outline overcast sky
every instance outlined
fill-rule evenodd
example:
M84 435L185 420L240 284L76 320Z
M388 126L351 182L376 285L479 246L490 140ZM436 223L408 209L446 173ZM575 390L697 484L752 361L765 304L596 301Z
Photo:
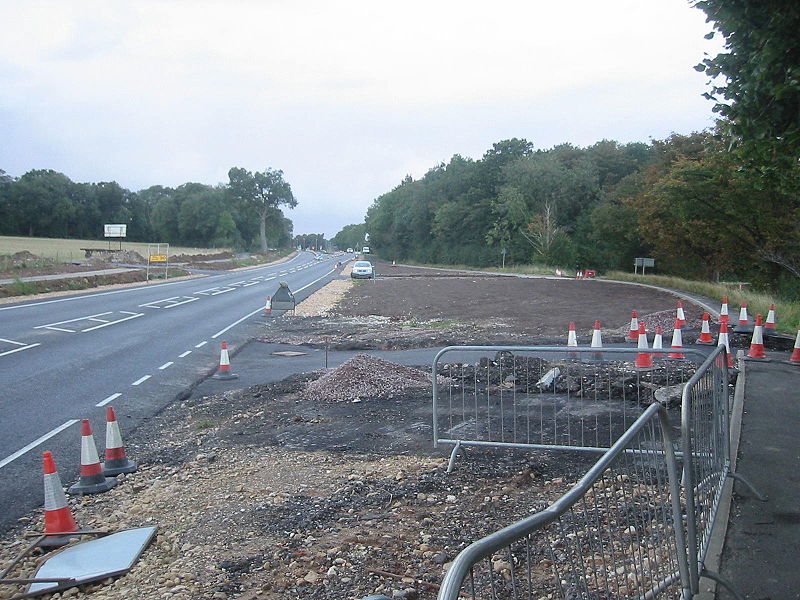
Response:
M295 233L323 232L330 238L346 224L361 222L374 198L396 186L407 173L416 178L456 153L478 159L494 142L513 137L527 138L539 149L566 142L586 147L599 140L645 141L706 128L714 124L710 102L702 98L707 77L693 70L705 53L717 54L720 42L702 38L710 29L702 12L683 0L468 1L406 0L114 1L82 2L0 0L0 168L16 177L31 169L56 169L76 181L115 181L134 191L156 184L175 186L188 182L225 183L229 167L282 169L300 204L287 214L295 223Z

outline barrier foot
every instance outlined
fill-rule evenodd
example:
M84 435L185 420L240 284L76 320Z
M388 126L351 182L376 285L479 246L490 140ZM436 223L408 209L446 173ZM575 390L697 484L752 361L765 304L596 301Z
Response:
M743 476L737 473L733 472L729 472L728 475L737 481L741 482L759 501L764 502L768 501L768 496L762 494Z
M449 473L453 470L456 458L460 450L461 446L460 442L457 442L454 447L451 453L448 464L447 473Z
M705 577L712 580L726 589L737 600L745 600L736 590L731 582L730 582L717 573L704 569L700 572L701 577Z

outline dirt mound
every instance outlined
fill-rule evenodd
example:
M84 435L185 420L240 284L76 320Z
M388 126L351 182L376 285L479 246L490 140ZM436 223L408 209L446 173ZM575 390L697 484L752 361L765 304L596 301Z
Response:
M127 250L122 251L116 252L106 259L107 261L113 263L136 264L144 264L148 261L138 252Z
M337 368L308 384L302 395L306 399L318 401L345 402L355 402L367 398L389 398L410 388L423 388L431 385L431 379L429 375L417 369L363 354L357 354Z
M56 262L51 259L40 257L26 250L9 255L8 254L0 255L0 269L4 265L8 268L16 268L18 269L52 264Z
M224 260L231 259L235 256L230 252L219 252L221 253L209 254L192 254L194 255L184 254L176 255L172 257L172 262L203 262L211 260Z

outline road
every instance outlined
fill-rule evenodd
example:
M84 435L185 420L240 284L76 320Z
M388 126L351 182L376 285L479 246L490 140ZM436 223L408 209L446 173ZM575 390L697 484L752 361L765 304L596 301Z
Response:
M276 292L280 281L286 281L299 302L331 279L338 256L316 261L312 253L302 252L284 263L181 281L167 282L0 306L0 490L0 530L4 531L42 501L41 451L52 450L64 485L77 481L80 458L80 419L90 418L99 452L102 456L105 438L105 405L113 405L124 434L186 392L219 365L221 340L228 341L232 355L264 321L265 298Z

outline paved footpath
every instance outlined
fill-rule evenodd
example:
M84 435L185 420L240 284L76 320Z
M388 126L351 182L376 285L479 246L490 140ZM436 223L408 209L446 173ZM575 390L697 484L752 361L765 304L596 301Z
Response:
M745 477L763 494L768 496L767 502L760 502L740 483L736 483L720 570L721 575L733 583L737 591L745 600L777 600L800 599L800 449L800 366L781 363L789 356L785 353L774 353L774 361L767 363L747 361L744 410L736 471ZM734 598L726 590L717 591L718 600Z

